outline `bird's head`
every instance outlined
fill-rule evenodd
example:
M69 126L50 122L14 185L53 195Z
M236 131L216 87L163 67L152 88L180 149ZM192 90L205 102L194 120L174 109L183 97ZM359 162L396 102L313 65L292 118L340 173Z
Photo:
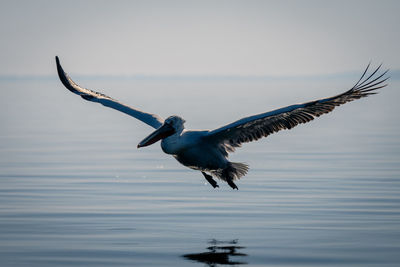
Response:
M138 148L147 146L152 144L158 141L158 140L166 138L176 133L180 133L184 129L184 125L185 121L184 119L178 116L174 115L167 118L162 125L162 126L148 136L144 139L138 144Z

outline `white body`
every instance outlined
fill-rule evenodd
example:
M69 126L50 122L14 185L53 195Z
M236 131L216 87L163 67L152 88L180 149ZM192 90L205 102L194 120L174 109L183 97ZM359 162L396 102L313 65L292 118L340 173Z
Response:
M377 74L380 66L366 78L364 78L368 70L368 66L359 80L351 89L332 97L289 106L275 110L247 117L211 131L205 130L191 131L184 128L184 120L178 116L170 116L165 121L159 116L141 111L123 104L105 95L79 86L65 73L56 57L58 74L61 81L68 90L79 95L86 100L99 103L103 105L120 111L138 119L156 129L155 131L138 144L138 148L150 145L161 139L161 147L164 152L173 156L182 164L192 169L199 170L214 188L218 186L211 176L217 177L227 182L232 188L237 189L233 181L245 175L248 169L248 165L241 163L228 162L228 153L233 151L244 143L256 140L284 129L290 129L302 123L308 122L321 115L332 111L336 106L374 94L377 89L387 86L383 83L389 78L385 78L386 71L379 75Z
M184 130L161 140L161 147L164 152L173 156L182 164L192 169L210 172L210 170L224 169L227 167L228 159L219 151L218 147L207 142L206 137L209 131L205 130Z

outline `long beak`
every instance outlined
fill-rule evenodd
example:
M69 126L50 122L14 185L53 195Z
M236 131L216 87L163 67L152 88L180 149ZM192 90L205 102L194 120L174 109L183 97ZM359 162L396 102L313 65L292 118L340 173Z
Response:
M161 139L165 138L175 133L175 131L173 127L168 124L164 124L159 128L144 139L137 145L137 148L148 146L156 142Z

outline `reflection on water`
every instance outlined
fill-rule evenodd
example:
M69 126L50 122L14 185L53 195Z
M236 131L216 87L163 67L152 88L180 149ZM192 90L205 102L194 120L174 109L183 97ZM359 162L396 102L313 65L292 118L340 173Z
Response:
M237 252L237 250L244 249L245 247L236 245L238 244L238 240L222 241L214 239L207 242L210 244L212 244L212 246L207 247L207 251L199 253L187 254L183 255L183 257L189 260L195 261L207 264L209 266L217 266L217 264L224 265L236 265L247 264L246 262L238 261L237 262L236 257L239 257L247 256L247 254ZM236 256L234 259L229 258L232 256Z
M149 128L137 121L106 108L85 102L70 95L55 77L54 81L0 82L0 87L5 93L0 100L0 265L17 267L122 266L168 267L191 266L228 266L244 264L248 266L302 266L399 267L400 257L400 131L398 104L400 83L393 84L374 97L348 104L313 122L247 145L232 155L232 160L250 164L251 168L247 176L238 182L239 192L226 187L215 190L205 184L202 175L180 165L155 145L143 150L136 150L137 142L148 134ZM215 128L238 118L286 105L334 94L342 85L329 83L329 93L326 81L277 81L272 84L268 81L205 81L201 82L171 81L163 81L107 80L82 82L124 102L164 116L176 113L187 119L188 128ZM221 105L230 102L239 105ZM101 88L114 88L106 92Z

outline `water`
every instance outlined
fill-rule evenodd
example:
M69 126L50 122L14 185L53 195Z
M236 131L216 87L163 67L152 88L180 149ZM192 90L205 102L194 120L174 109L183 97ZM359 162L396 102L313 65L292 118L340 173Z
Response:
M400 259L400 149L398 114L399 82L395 80L378 95L348 104L317 120L289 131L282 131L258 142L246 145L230 156L232 160L250 164L250 173L237 183L239 190L235 191L219 181L220 188L215 190L207 184L201 174L181 166L171 157L162 153L158 144L137 151L136 144L152 130L148 127L129 117L96 104L87 102L65 90L56 79L1 80L0 120L0 266L222 266L227 265L272 266L398 266ZM295 103L335 94L353 84L353 79L343 78L311 79L182 79L176 78L166 79L90 79L82 77L77 79L83 85L100 90L126 103L164 116L178 114L184 117L188 128L214 128L244 116Z

